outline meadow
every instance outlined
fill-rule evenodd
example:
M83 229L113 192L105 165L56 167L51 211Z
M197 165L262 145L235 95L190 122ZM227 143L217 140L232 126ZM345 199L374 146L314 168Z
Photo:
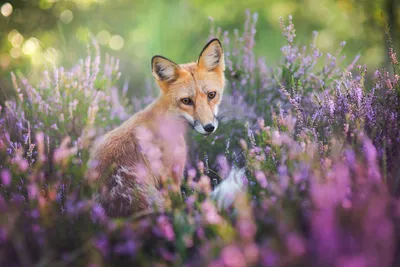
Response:
M16 97L8 99L1 108L0 131L0 266L308 266L360 267L375 266L400 266L400 166L400 87L399 64L391 45L387 52L391 60L391 69L367 69L360 56L346 61L342 51L347 43L341 41L331 53L322 53L316 45L319 32L310 32L308 42L298 42L291 16L281 19L282 41L280 65L269 67L264 58L254 54L255 44L258 14L247 11L242 30L230 32L212 25L208 39L218 37L222 42L225 54L227 86L221 109L221 125L215 134L205 138L193 132L188 132L189 160L182 189L182 200L171 204L167 214L156 215L141 219L111 219L104 215L102 208L91 199L93 189L84 176L91 146L97 137L112 129L152 101L153 96L128 98L129 85L118 87L124 76L118 58L102 53L94 38L88 47L87 56L69 68L57 66L44 72L34 84L21 73L9 73ZM208 196L211 191L234 166L246 168L246 193L239 195L229 210L219 212Z

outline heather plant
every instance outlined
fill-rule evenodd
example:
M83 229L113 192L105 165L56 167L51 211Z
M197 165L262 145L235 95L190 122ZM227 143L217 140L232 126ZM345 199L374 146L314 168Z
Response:
M391 48L389 52L393 67L392 73L388 70L376 70L372 77L368 76L366 66L355 65L359 58L358 55L347 68L340 72L338 60L340 49L336 56L328 54L323 69L316 72L311 72L317 62L310 61L310 56L300 53L294 53L288 58L287 51L299 51L293 44L293 38L296 34L290 17L289 25L285 26L282 21L283 34L287 37L288 44L282 50L285 55L286 68L281 69L287 73L281 75L280 90L287 99L296 115L297 122L296 126L298 135L305 131L311 133L319 144L319 151L322 155L331 153L329 142L333 138L346 139L348 143L353 143L358 132L364 132L371 138L378 149L379 159L385 178L389 179L389 183L397 192L397 169L392 165L399 157L396 144L399 140L398 99L398 89L399 77L397 73L398 64L396 56ZM314 44L310 47L314 56L320 54ZM303 73L307 74L299 79ZM345 43L341 43L342 48Z
M54 67L51 72L46 71L38 84L33 85L23 76L18 77L12 72L11 76L17 97L13 100L6 101L3 113L1 127L1 142L6 152L1 156L4 161L18 166L23 173L38 170L36 174L44 179L53 179L57 176L63 176L68 177L65 184L80 183L81 177L84 171L90 145L94 137L111 129L127 118L127 108L120 101L119 91L115 85L120 76L118 59L107 57L102 71L100 64L100 57L97 44L95 42L93 46L96 53L93 58L89 51L87 57L69 70L66 70L62 67ZM62 172L58 173L58 167L62 167ZM6 164L3 172L8 172ZM68 168L71 162L73 167ZM58 181L63 180L58 177Z
M257 13L253 14L247 11L243 34L240 35L238 30L233 31L233 38L228 31L222 32L221 28L215 29L213 24L208 38L220 37L224 45L229 95L224 100L222 117L227 117L231 127L228 126L230 134L229 141L231 151L235 151L234 155L240 154L232 144L236 144L246 130L243 122L235 126L234 121L246 121L252 127L256 126L257 117L262 117L268 124L272 123L272 114L279 109L283 111L294 109L297 120L297 128L315 128L315 111L320 105L316 99L332 92L335 84L342 74L343 63L345 56L341 54L346 42L341 42L337 51L333 54L323 54L316 46L318 33L314 31L310 45L299 46L295 42L296 33L291 16L286 26L282 18L280 21L283 35L287 43L282 48L283 59L280 68L268 68L264 58L256 56L254 52L256 28L256 24L258 17ZM358 60L358 55L350 65L346 66L346 70L351 71ZM196 140L197 144L201 143L201 147L206 147L209 152L211 148L207 143ZM235 107L239 106L243 107L240 113Z
M216 135L205 138L190 134L189 158L183 189L183 203L169 203L166 213L156 213L138 217L111 220L91 197L92 188L85 178L89 149L100 135L118 125L134 112L151 102L154 96L124 102L127 87L118 88L120 76L117 60L107 56L104 62L94 42L95 55L86 58L70 69L56 67L50 72L46 72L37 84L31 84L23 75L10 74L18 97L7 101L2 109L0 124L0 266L13 266L225 266L396 266L400 265L399 244L400 201L396 198L399 180L397 161L399 156L399 81L397 56L390 51L394 70L377 70L371 78L364 67L356 66L357 58L348 66L343 67L342 42L337 53L323 55L316 46L317 32L309 45L300 47L296 42L294 25L291 18L281 25L286 44L282 47L283 63L275 68L268 68L265 59L254 54L257 14L248 13L243 33L233 31L233 36L213 26L209 37L220 37L224 45L227 70L228 88L221 107L221 125ZM235 166L245 166L244 189L227 210L218 211L218 204L209 199L212 188ZM173 136L174 128L164 124L166 136ZM157 166L157 153L151 161ZM174 189L166 187L166 194Z

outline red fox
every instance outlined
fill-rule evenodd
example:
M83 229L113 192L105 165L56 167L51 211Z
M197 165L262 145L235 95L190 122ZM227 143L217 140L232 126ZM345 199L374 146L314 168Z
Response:
M186 127L182 127L181 121L185 121L197 132L204 135L210 135L218 129L218 113L225 85L224 72L225 68L223 47L218 39L211 39L203 49L196 62L185 64L178 64L162 56L154 56L151 61L152 74L161 91L161 96L143 110L137 113L121 125L103 136L95 145L91 152L88 176L101 184L96 198L103 207L107 215L111 217L120 217L129 216L143 211L155 209L163 209L167 201L164 195L160 192L165 179L171 179L173 187L176 191L180 192L186 158L186 146L184 136ZM233 170L230 175L214 192L212 196L217 199L219 206L229 205L231 201L225 195L241 189L243 185L237 175L243 175L243 171L237 172Z

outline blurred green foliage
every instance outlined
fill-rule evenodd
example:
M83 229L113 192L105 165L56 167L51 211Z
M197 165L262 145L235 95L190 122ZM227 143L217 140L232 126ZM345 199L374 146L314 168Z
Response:
M196 60L198 52L206 40L213 20L215 26L231 31L237 28L241 31L245 8L259 13L256 53L264 55L269 65L275 65L281 57L280 48L284 40L281 36L278 17L292 15L297 26L297 41L311 40L310 31L315 30L319 31L318 47L324 52L334 50L342 40L347 42L345 53L350 61L359 52L362 57L362 62L373 68L381 67L385 62L386 51L385 47L384 20L391 21L391 34L396 46L396 40L400 40L398 31L400 20L396 16L400 10L400 5L394 0L360 0L250 0L246 1L164 0L141 1L132 0L13 0L1 2L0 30L0 84L3 92L0 99L4 98L4 92L9 91L9 72L18 70L31 75L31 80L46 67L56 64L71 65L86 54L86 46L92 37L96 38L101 45L102 51L121 58L121 66L129 81L130 95L149 94L146 82L151 81L150 60L153 55L160 54L179 63Z

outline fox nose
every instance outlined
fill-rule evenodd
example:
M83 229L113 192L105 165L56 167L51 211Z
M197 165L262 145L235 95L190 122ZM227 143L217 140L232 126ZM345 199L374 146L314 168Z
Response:
M204 130L209 133L212 133L214 131L215 127L211 124L206 124L208 125L203 126Z

